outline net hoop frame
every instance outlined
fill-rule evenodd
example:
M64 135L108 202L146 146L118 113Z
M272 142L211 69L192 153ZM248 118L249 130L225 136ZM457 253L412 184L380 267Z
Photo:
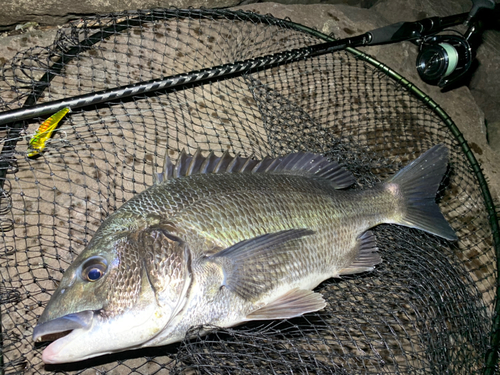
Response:
M449 115L431 98L415 85L389 67L365 53L348 46L345 50L356 58L370 64L419 99L442 120L458 142L477 179L488 215L493 239L493 243L496 259L496 289L493 316L490 333L490 344L485 356L485 362L484 375L495 375L498 364L500 345L500 230L496 209L487 181L477 160L463 135ZM67 62L106 37L135 25L134 20L147 21L155 11L160 8L121 12L120 16L127 15L131 17L128 23L118 24L103 28L82 41L80 46L72 48L64 52L60 51L61 59L53 64L50 71L44 74L33 91L27 97L22 107L28 107L36 104L37 100L50 85L51 80L61 71ZM170 8L160 10L166 15L170 14L172 18L194 17L198 16L235 19L243 21L255 21L277 26L281 26L308 34L328 42L336 39L309 27L293 22L289 19L279 19L269 14L261 15L249 11L218 9L184 9ZM0 128L8 131L8 135L0 153L0 194L8 196L8 191L4 187L7 173L15 167L15 160L12 156L15 150L19 135L26 125L26 121L19 121ZM0 358L0 375L4 373L3 367L4 363L3 354ZM100 17L117 17L117 13L102 14ZM4 347L0 324L0 347ZM114 32L106 34L106 30Z

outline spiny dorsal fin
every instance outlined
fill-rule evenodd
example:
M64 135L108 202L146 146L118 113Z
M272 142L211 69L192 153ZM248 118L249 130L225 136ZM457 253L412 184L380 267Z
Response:
M158 172L155 183L160 183L169 179L183 177L195 174L206 173L266 173L300 175L315 177L329 180L336 189L341 189L352 185L355 181L354 176L338 164L321 155L310 153L302 152L290 154L282 157L274 158L266 157L260 161L249 158L240 157L239 154L233 157L226 151L218 158L212 151L207 157L203 157L199 148L194 155L189 155L183 150L180 154L176 166L172 163L167 153L164 170L163 174Z

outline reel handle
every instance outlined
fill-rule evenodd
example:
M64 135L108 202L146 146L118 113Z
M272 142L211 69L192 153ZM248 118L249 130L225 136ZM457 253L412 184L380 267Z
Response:
M479 10L484 9L491 9L491 10L495 8L496 4L494 0L472 0L473 4L473 6L470 12L466 21L466 24L469 25L471 21L476 15Z

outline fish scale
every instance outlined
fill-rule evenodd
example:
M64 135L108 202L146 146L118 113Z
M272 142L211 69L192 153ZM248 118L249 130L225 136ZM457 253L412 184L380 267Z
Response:
M374 235L369 229L381 223L396 224L419 229L455 241L456 235L440 212L434 198L447 167L448 149L438 144L386 181L366 190L348 189L355 181L351 173L320 155L297 153L274 159L255 160L230 156L228 152L219 157L212 153L205 157L199 149L194 155L181 154L176 164L166 158L164 171L158 175L156 184L134 197L106 219L86 248L69 267L34 330L34 340L41 340L55 333L71 331L45 348L42 358L46 363L69 362L123 350L162 345L182 340L193 326L233 326L249 320L290 318L325 308L325 300L312 289L328 278L371 271L381 262Z
M238 241L270 232L294 228L308 227L332 232L332 230L341 231L345 225L349 228L356 223L349 220L349 216L364 216L352 203L367 194L359 191L343 192L334 189L327 180L315 181L306 177L298 176L236 174L214 175L193 175L168 187L171 195L152 199L156 194L155 189L128 202L122 209L127 213L142 210L158 214L163 212L179 228L192 228L198 235L200 231L213 237L215 232L225 238L224 245L228 246ZM377 206L380 216L385 216ZM182 192L189 192L188 195L182 196ZM268 189L263 192L262 185ZM374 210L367 205L367 210ZM158 190L164 188L159 185ZM175 200L175 205L170 204Z

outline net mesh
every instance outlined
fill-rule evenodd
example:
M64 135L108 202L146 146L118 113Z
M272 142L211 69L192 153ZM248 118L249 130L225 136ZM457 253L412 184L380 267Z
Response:
M59 372L72 373L152 374L167 370L174 374L292 373L343 374L482 374L490 335L496 288L496 261L492 231L477 177L459 144L442 119L407 88L345 50L254 73L182 89L163 91L76 110L66 116L40 158L26 158L27 137L35 132L43 118L24 121L21 133L10 127L4 128L2 142L14 141L15 148L2 152L2 161L8 161L8 171L1 194L0 290L3 369L5 374ZM183 149L192 154L196 149L252 156L281 155L301 150L324 154L354 172L360 187L366 188L392 174L438 142L447 145L451 151L449 173L439 192L441 209L460 239L453 245L419 231L385 224L374 229L383 261L372 273L324 281L317 289L328 303L324 310L291 320L250 323L230 329L217 329L206 337L194 326L192 339L168 346L120 353L71 364L52 366L42 364L41 352L46 345L32 343L32 330L66 268L89 241L101 222L130 198L153 184L153 173L161 171L166 151L173 159ZM319 38L275 18L228 11L204 11L150 10L83 19L60 31L52 47L24 50L3 68L0 83L0 111L19 108L37 92L36 104L256 57L322 42Z

